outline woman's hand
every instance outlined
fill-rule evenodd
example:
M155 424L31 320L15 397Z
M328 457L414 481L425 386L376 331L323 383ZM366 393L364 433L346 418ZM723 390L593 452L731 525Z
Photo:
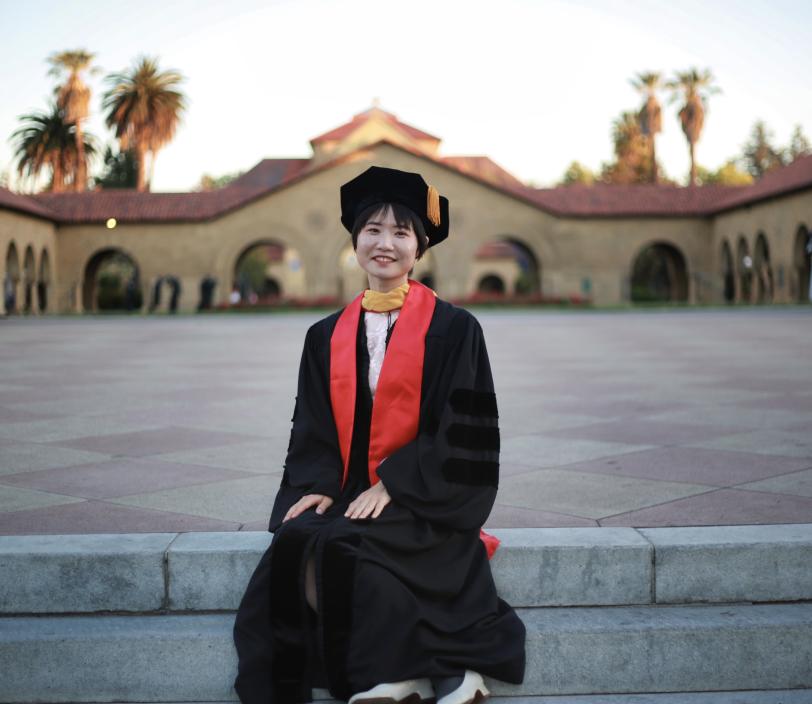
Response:
M391 498L381 480L359 495L348 507L344 516L352 519L377 518L381 513L385 506L391 502Z
M283 523L290 519L295 518L309 508L316 506L316 513L321 514L325 512L333 503L333 499L327 496L316 494L310 494L304 496L295 503L288 511L282 521Z

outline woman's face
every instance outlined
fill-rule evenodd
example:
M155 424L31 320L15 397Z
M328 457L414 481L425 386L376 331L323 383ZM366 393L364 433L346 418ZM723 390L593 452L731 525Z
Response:
M367 273L371 290L388 291L406 282L409 274L415 263L417 252L417 237L411 226L399 226L396 221L392 209L388 209L372 215L357 236L356 257L359 264Z

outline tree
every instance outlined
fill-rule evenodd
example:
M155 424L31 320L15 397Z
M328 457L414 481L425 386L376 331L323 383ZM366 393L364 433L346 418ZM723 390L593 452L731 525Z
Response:
M45 168L51 168L51 180L48 188L54 192L66 191L66 183L71 182L77 172L78 155L76 125L66 121L64 113L54 102L49 112L38 112L20 116L23 126L14 132L11 139L15 141L14 147L18 173L37 179ZM92 156L95 152L95 141L91 134L84 132L81 137L84 156Z
M748 185L753 183L753 177L747 172L742 170L738 165L736 159L730 159L723 164L720 168L715 171L711 171L701 166L697 166L697 173L698 181L703 185L711 185L709 184L732 186Z
M228 173L217 177L204 173L194 190L201 191L208 191L218 189L226 186L239 177L245 172L243 171L235 171L237 172Z
M790 139L790 144L788 148L788 160L790 163L801 157L809 155L812 151L812 146L804 134L800 125L796 125L794 130Z
M707 106L707 100L709 95L721 92L719 88L713 85L714 78L711 71L707 69L700 73L695 67L685 72L678 72L675 78L666 83L666 87L672 91L671 102L683 99L683 104L679 112L679 117L682 129L689 144L689 148L691 165L689 183L692 186L696 185L697 175L697 169L695 157L695 147L701 135Z
M86 70L94 71L89 67L95 55L81 49L53 54L48 60L51 66L48 74L61 79L67 73L66 80L55 88L56 103L63 112L65 121L75 125L77 151L77 167L73 183L75 191L83 191L87 189L87 156L85 152L82 122L87 118L90 95L90 90L83 80L81 74Z
M651 152L647 140L643 135L636 114L630 111L624 111L612 124L612 136L616 158L614 162L604 165L602 169L602 178L605 182L619 184L642 183L648 182L651 171Z
M571 185L576 184L591 185L594 183L595 177L591 170L577 161L573 161L567 169L558 185Z
M103 109L107 111L106 124L114 130L122 151L134 150L137 168L137 188L140 192L146 189L145 159L149 152L153 164L157 152L173 138L181 116L186 108L186 97L175 88L184 80L181 74L173 70L159 71L156 58L141 57L128 72L108 75L105 80L110 87L103 96Z
M114 152L108 144L103 158L105 169L104 173L95 179L95 185L103 189L130 188L135 188L137 184L137 168L135 156L132 150Z
M773 132L768 129L763 121L757 121L752 128L750 138L743 148L743 160L747 171L756 179L761 178L765 173L784 165L784 157L781 149L773 145Z
M662 131L661 108L656 96L658 90L663 87L661 74L654 72L637 73L637 77L631 80L632 86L645 96L645 101L638 114L638 119L643 137L648 141L650 149L651 172L650 179L653 184L658 182L658 170L655 143L657 134Z

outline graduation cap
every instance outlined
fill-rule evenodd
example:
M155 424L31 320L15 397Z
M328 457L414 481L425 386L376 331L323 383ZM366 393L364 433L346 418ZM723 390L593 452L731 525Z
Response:
M377 203L394 202L407 206L420 218L423 223L430 247L439 243L448 236L449 226L449 206L448 199L439 195L437 189L426 183L420 174L382 167L372 166L363 173L341 186L341 222L351 234L354 222L364 209Z

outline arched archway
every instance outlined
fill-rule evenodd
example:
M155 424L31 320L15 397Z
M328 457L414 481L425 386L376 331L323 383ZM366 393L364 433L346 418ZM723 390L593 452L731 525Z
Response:
M751 302L752 298L753 262L747 241L744 236L740 236L737 244L736 263L737 278L739 289L738 300L742 302Z
M504 240L509 242L515 252L516 260L521 272L519 277L515 283L515 292L522 295L529 295L541 293L541 267L538 258L532 249L522 241L512 237L508 237Z
M92 255L85 267L82 284L82 307L85 312L114 311L132 311L140 309L143 304L143 293L141 289L140 274L137 264L132 256L118 248L108 248L99 251Z
M797 231L793 245L794 293L793 298L798 302L808 303L812 301L812 232L804 225L800 225Z
M770 260L769 248L766 237L762 231L757 236L754 249L753 266L755 290L754 293L756 303L767 303L772 302L774 290L773 283L773 275Z
M7 314L18 312L18 303L17 299L20 274L19 258L15 243L12 241L9 245L6 253L5 264L5 272L3 284L3 291L5 310Z
M40 312L46 312L48 307L48 293L51 281L50 264L48 250L44 248L40 255L40 261L37 280L37 298L38 308Z
M735 300L736 290L735 283L735 271L732 252L729 242L725 240L722 245L721 252L721 271L723 286L723 298L726 303L733 303Z
M505 295L505 283L499 275L495 274L485 274L479 281L477 285L477 292L479 293L493 295Z
M656 242L642 248L633 261L631 279L631 301L636 302L686 302L688 298L688 275L685 257L679 249L670 243Z
M246 305L266 305L274 303L283 297L293 298L304 297L306 292L303 260L297 250L271 238L255 241L244 247L237 257L234 265L231 292L231 302Z
M489 293L513 294L523 296L539 294L541 290L541 269L538 257L528 245L518 238L511 235L503 235L485 243L476 250L472 267L469 289L480 293L484 292L481 286L484 279ZM501 282L501 290L497 291L496 278ZM496 279L489 279L492 275Z
M23 292L22 311L27 314L33 311L34 288L36 283L36 271L35 258L33 249L30 245L26 247L23 262Z

